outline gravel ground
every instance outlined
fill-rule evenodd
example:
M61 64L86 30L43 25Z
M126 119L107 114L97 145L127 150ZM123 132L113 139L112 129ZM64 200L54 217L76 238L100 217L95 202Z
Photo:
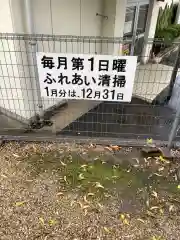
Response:
M176 173L177 163L172 164L161 158L151 158L135 157L134 149L129 148L125 149L116 148L117 154L106 148L93 146L79 146L66 144L44 143L8 143L1 147L0 158L0 240L16 240L21 239L36 240L86 240L94 239L101 240L110 239L167 240L180 239L180 219L179 215L180 207L179 187ZM94 167L92 160L101 162L103 171L101 172L101 166ZM107 160L114 158L117 164L107 165ZM82 159L76 165L72 165L78 158ZM126 158L126 164L121 160Z

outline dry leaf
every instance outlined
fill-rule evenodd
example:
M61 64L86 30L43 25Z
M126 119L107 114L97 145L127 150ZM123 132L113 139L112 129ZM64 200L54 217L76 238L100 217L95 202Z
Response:
M143 219L139 218L137 220L143 223L145 223L145 221Z
M84 176L83 173L80 173L78 177L79 180L82 180L86 178Z
M129 225L129 221L126 219L124 219L123 222L125 225Z
M146 140L147 144L152 144L153 143L153 139L151 138L149 138Z
M103 205L99 203L97 205L102 209L103 209Z
M12 154L14 157L19 158L20 156L16 154Z
M83 197L84 201L85 202L89 204L90 203L87 199L86 195Z
M170 205L169 208L169 212L172 212L174 209L174 205Z
M94 196L96 194L92 193L88 193L87 196Z
M160 177L164 176L162 174L155 173L153 174Z
M104 227L104 229L106 233L110 233L110 230L106 227Z
M159 209L159 207L158 206L154 206L149 209L152 210Z
M59 196L63 196L65 194L63 192L59 192L55 195Z
M52 226L56 224L57 223L56 220L52 219L50 219L48 223L49 223L50 226Z
M164 167L162 167L157 170L159 171L163 171L164 169Z
M67 183L67 177L65 175L63 178L66 183Z
M18 207L21 206L25 204L25 201L21 201L23 202L17 202L14 204Z
M114 145L110 145L110 148L114 151L118 151L122 148L120 146Z
M81 165L80 168L86 168L88 166L85 164L83 165Z
M112 148L108 147L103 148L107 150L109 150L107 151L113 152Z
M164 211L161 207L159 210L160 214L163 214L164 212Z
M157 192L153 191L152 192L152 196L155 196L153 197L158 198L158 196Z
M121 214L120 217L121 220L124 220L125 219L125 215L123 214Z
M79 204L81 208L83 208L83 204L79 201L77 203Z
M98 182L97 181L95 186L96 188L100 188L104 189L104 187Z
M62 166L66 166L68 165L63 162L61 160L60 162Z
M44 219L40 217L39 220L42 225L44 225Z

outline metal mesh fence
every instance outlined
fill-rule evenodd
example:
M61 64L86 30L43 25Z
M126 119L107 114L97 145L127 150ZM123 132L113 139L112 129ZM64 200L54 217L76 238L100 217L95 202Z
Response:
M164 142L168 140L177 109L178 105L178 98L180 91L178 92L179 84L174 82L173 74L180 69L175 68L178 58L178 42L167 44L161 41L156 41L149 39L147 42L141 39L134 43L131 39L124 39L93 37L60 36L40 35L0 34L0 41L0 132L2 136L15 137L19 138L25 136L30 139L36 139L38 135L43 139L47 139L50 135L57 139L61 138L84 139L95 139L100 142L111 138L118 142L134 141L150 138ZM131 52L134 47L134 55L138 55L138 65L135 78L132 101L129 103L77 100L47 99L41 98L39 86L36 62L36 52L78 53L89 54L127 55ZM177 128L176 139L180 135Z

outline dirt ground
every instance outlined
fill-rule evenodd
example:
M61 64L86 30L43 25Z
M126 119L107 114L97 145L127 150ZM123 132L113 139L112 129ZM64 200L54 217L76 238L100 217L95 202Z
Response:
M121 148L117 146L107 147L101 146L52 143L19 143L14 142L1 145L0 156L0 240L82 240L114 240L118 239L141 240L180 240L180 179L178 158L172 161L166 160L162 156L152 157L145 157L141 155L140 149L128 148Z

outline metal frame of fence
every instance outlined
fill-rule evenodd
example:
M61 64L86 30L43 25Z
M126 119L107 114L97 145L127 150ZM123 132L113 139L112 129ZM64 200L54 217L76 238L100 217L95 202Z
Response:
M167 44L160 40L149 39L141 47L148 46L150 50L148 56L139 55L139 64L137 68L132 99L131 103L98 102L91 104L82 100L74 100L62 101L42 99L40 93L36 62L36 52L40 51L44 52L98 54L108 54L119 55L122 48L126 43L126 47L132 43L132 39L93 37L42 35L6 34L0 34L0 134L4 139L37 141L54 140L84 142L106 143L126 145L144 145L147 138L153 138L158 145L166 144L170 147L175 143L179 141L179 122L180 108L178 104L173 103L175 107L169 105L173 92L176 76L179 69L179 59L180 51L179 42L175 42ZM152 52L154 48L158 49L163 49L164 55L160 57L160 54L154 58ZM140 64L144 58L148 59L147 64Z

